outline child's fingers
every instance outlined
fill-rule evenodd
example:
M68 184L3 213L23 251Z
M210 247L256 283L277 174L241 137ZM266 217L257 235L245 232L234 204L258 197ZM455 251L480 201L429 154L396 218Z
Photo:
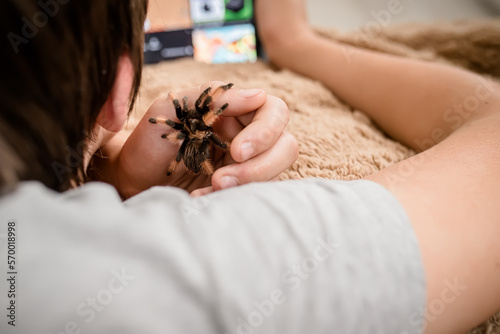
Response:
M251 123L242 130L234 139L231 146L231 156L238 162L243 162L264 152L272 148L283 133L290 119L290 114L287 105L280 99L272 96L268 96L266 103L256 111Z
M218 190L254 182L262 182L272 180L294 163L298 156L298 144L295 138L287 132L283 132L280 137L272 147L261 154L249 160L242 163L235 163L219 169L215 172L212 178L212 185L214 190Z

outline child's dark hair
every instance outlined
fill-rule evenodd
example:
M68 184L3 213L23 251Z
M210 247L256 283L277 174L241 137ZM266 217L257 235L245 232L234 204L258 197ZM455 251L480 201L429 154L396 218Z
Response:
M137 94L142 69L143 25L147 8L147 0L1 0L0 5L0 33L2 37L0 59L0 189L13 188L19 181L36 180L53 189L64 191L73 185L84 182L83 153L97 117L113 86L120 56L128 51L135 69L135 81L131 96L131 108Z

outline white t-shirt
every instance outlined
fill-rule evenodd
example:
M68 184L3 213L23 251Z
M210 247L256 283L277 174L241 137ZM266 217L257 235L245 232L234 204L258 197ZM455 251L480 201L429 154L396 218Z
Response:
M35 182L23 183L13 192L0 198L0 285L0 333L109 333L201 333L205 334L276 333L283 334L346 333L395 334L420 333L424 324L425 284L421 255L414 232L403 209L390 192L371 181L348 181L310 180L255 184L218 192L202 198L192 198L184 191L168 187L156 187L122 203L113 187L100 183L90 183L62 194L54 192Z

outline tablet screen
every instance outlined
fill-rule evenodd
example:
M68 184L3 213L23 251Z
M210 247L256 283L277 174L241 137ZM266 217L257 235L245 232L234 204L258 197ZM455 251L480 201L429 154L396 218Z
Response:
M257 58L257 36L254 21L254 11L253 0L149 0L148 17L145 24L146 35L144 48L145 62L152 63L186 57L191 57L199 61L212 64L223 63L256 62Z

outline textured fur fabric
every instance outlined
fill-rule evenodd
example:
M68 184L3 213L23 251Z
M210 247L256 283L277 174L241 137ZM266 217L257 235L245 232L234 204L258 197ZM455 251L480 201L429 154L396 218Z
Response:
M296 136L301 146L299 159L292 167L281 175L281 179L299 179L313 177L348 180L358 179L411 156L414 152L384 135L362 112L354 109L340 100L320 83L285 70L279 70L263 62L248 64L204 65L187 59L145 67L143 83L136 109L129 122L127 130L132 130L144 112L155 99L164 94L215 80L235 83L238 87L251 88L265 88L269 94L278 96L287 102L293 114L288 130ZM427 24L413 24L376 29L362 30L344 34L329 30L317 30L323 36L350 44L391 54L437 62L451 63L491 77L500 77L500 20L484 21L462 21ZM469 333L500 334L500 313Z

